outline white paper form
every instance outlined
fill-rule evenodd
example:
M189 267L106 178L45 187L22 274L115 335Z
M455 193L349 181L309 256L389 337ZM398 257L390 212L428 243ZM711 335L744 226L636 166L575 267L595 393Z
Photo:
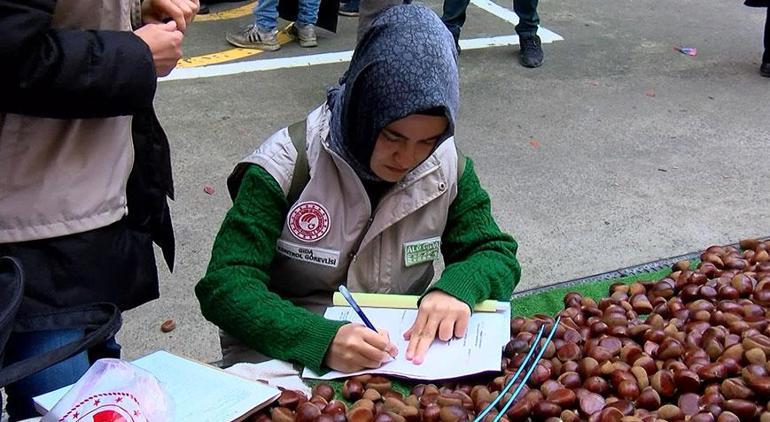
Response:
M417 309L367 308L361 308L376 327L387 330L393 343L399 348L398 356L389 362L383 364L380 368L352 373L343 373L335 371L320 375L306 368L302 374L303 378L323 379L327 380L361 374L372 373L391 375L422 380L432 380L458 377L488 371L500 371L502 349L509 340L510 320L510 305L505 303L497 312L479 312L472 314L465 337L444 342L436 339L429 349L422 364L416 365L404 357L409 342L403 339L403 333L411 327L417 315ZM351 307L329 307L325 313L326 318L336 320L344 320L363 323Z
M271 402L280 394L279 390L261 383L248 380L213 367L176 356L164 351L159 351L134 361L131 363L153 374L174 402L175 412L174 421L220 422L237 420ZM49 411L72 386L68 386L34 398L35 403L40 410Z

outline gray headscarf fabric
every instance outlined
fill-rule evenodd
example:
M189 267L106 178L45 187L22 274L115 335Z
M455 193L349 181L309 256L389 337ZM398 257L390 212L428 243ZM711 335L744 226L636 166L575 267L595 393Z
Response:
M459 82L454 41L449 31L433 11L421 5L406 4L391 7L381 12L373 21L357 45L348 70L341 78L339 84L329 89L327 98L331 113L330 147L346 161L363 181L381 181L370 169L369 164L376 140L382 128L395 121L419 112L442 107L449 122L446 132L439 139L434 148L454 134L454 124L459 106Z

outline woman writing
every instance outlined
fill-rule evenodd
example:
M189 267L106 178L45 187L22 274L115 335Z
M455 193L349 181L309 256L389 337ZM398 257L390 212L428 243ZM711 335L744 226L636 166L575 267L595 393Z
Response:
M515 241L500 230L492 218L489 197L480 185L471 161L458 156L453 137L459 101L459 84L453 38L432 10L416 5L398 5L381 12L361 38L345 76L329 92L327 101L309 114L298 135L295 125L274 134L240 164L230 181L237 194L217 236L206 275L195 288L204 316L221 328L224 364L263 359L262 355L297 363L315 370L327 368L345 372L377 367L399 352L418 365L435 338L445 341L464 336L473 305L488 298L508 300L520 274ZM379 334L359 324L325 319L320 315L341 283L353 292L421 294L416 321L403 336L409 341L406 351L397 351L385 332ZM292 194L305 159L309 176L295 199ZM442 253L446 267L433 285L433 262Z

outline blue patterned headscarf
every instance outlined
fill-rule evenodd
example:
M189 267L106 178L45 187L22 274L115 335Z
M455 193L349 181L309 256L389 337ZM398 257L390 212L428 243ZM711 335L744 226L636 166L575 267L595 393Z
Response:
M330 147L344 159L364 181L381 181L370 169L369 164L376 140L381 130L390 123L413 114L433 109L443 109L449 121L446 132L439 139L434 148L454 134L454 124L459 106L459 85L456 53L453 38L437 15L427 7L409 4L394 6L381 12L373 21L358 43L349 67L336 86L329 89L328 102L331 112Z

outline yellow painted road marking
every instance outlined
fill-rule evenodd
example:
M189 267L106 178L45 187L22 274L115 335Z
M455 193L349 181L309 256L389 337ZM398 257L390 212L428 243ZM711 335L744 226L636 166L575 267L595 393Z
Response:
M190 68L222 63L236 60L256 55L266 51L258 49L234 48L218 52L180 59L176 67L179 68ZM278 40L281 45L288 43L296 39L294 36L288 34L284 31L278 32Z
M199 15L195 17L195 22L203 22L223 20L233 19L245 16L252 14L253 7L257 2L253 1L240 7L206 15Z

